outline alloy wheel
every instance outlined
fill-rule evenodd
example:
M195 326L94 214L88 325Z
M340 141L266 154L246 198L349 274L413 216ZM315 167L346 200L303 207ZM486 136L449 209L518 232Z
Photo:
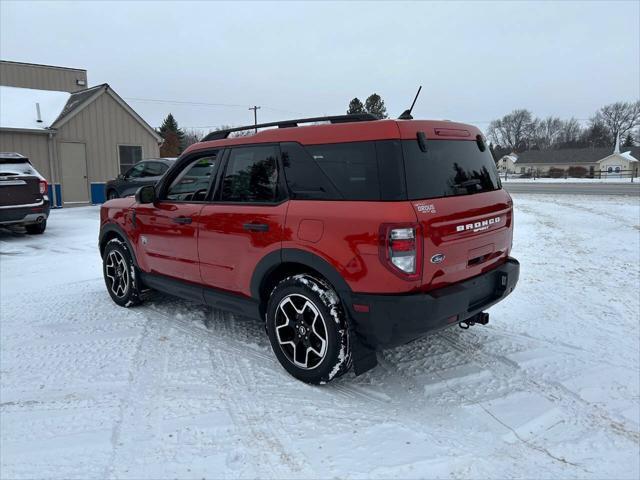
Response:
M275 315L275 331L278 342L282 351L290 362L301 369L312 369L318 366L326 356L328 343L327 338L327 327L324 319L317 306L308 298L300 294L290 294L283 298L278 305Z
M124 296L129 289L130 275L128 265L122 253L117 250L112 250L108 255L105 266L105 274L109 282L109 287L113 294L120 298Z

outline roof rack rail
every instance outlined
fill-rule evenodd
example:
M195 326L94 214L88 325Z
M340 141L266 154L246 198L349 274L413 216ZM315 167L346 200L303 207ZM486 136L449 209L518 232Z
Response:
M233 132L269 127L285 128L296 127L300 124L327 121L331 123L344 123L366 121L379 120L374 115L366 113L356 114L316 117L289 120L236 127L222 130L214 131L206 135L201 141L207 141L225 139Z

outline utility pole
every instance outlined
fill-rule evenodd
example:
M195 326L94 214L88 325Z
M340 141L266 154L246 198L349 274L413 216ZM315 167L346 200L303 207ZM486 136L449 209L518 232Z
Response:
M260 106L255 106L254 104L254 106L249 108L249 110L253 110L254 112L254 125L258 126L257 125L257 110L261 108ZM255 133L257 133L257 126L255 129Z

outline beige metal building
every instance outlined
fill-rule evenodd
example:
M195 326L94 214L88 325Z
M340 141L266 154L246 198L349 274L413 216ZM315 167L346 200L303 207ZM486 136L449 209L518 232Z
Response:
M158 157L161 138L108 84L104 84L71 92L74 83L64 80L63 68L43 66L41 73L29 77L26 83L39 88L27 88L6 85L4 76L0 77L0 151L18 152L29 158L34 165L49 181L52 204L58 206L78 204L100 203L105 200L104 187L106 181L113 178L136 162L144 158ZM67 89L59 92L51 87L65 81ZM15 75L10 77L7 83L17 83ZM15 62L1 62L9 64L12 69ZM72 70L83 73L86 82L86 71Z
M73 92L86 89L88 85L86 70L64 67L34 64L8 61L0 61L0 77L1 81L0 85L45 90Z

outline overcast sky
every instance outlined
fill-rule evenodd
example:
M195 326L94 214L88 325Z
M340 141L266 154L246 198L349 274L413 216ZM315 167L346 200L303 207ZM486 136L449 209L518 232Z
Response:
M408 106L419 84L424 88L413 114L419 118L449 119L472 122L484 129L489 121L516 108L528 108L539 116L553 115L586 119L602 105L620 100L631 101L640 98L640 2L582 2L364 3L301 3L114 2L0 2L0 58L8 60L87 68L90 85L107 82L154 127L171 110L182 127L198 127L252 123L249 105L260 104L259 122L300 116L344 113L350 99L357 95L362 101L374 91L382 96L393 118ZM206 106L138 101L133 98L240 105L234 106Z

